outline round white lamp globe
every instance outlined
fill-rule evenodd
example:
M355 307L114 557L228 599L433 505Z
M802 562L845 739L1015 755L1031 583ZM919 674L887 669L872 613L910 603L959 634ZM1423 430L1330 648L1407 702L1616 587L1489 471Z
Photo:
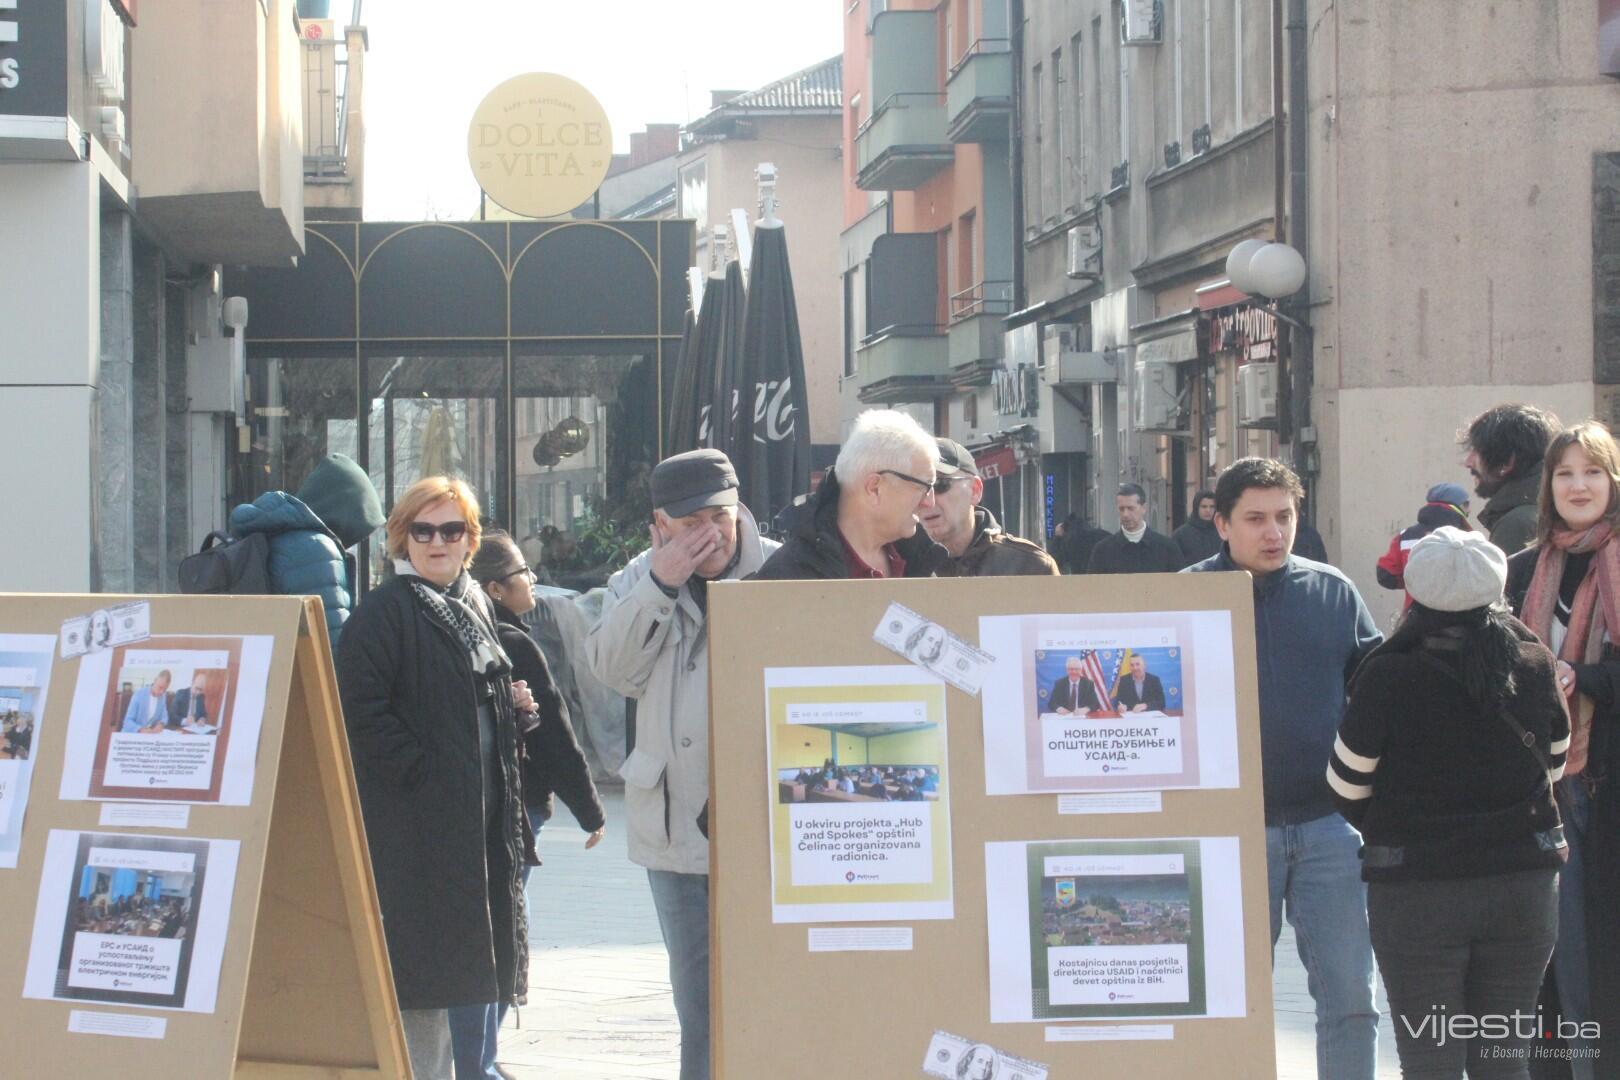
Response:
M1252 256L1248 268L1248 275L1255 287L1252 291L1272 299L1279 299L1294 295L1303 285L1306 278L1306 265L1301 253L1286 244L1272 243L1266 245Z
M1240 291L1251 295L1255 293L1254 283L1250 270L1250 264L1255 254L1267 245L1265 241L1251 238L1241 241L1230 250L1226 263L1226 272L1230 284Z

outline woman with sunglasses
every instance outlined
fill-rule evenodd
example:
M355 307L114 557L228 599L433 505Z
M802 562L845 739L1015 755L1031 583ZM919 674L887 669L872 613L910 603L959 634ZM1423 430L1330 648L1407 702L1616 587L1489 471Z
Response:
M520 724L532 724L536 705L523 680L513 681L511 662L499 641L493 605L465 571L480 543L479 507L473 492L460 480L439 476L418 481L395 505L386 522L387 548L396 576L370 592L345 625L336 656L343 708L403 1026L415 1076L429 1080L450 1080L453 1071L448 1009L513 1002L527 985L527 929L522 899L521 870L536 861L521 803L518 750Z

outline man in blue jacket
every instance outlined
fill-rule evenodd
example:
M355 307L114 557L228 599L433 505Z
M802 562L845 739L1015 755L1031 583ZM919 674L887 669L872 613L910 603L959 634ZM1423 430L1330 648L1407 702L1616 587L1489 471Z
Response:
M376 492L364 470L344 454L331 454L320 462L295 495L282 491L269 491L250 504L241 504L229 514L231 533L240 536L263 532L269 541L268 575L274 593L284 595L319 595L324 605L330 641L335 649L341 628L357 601L356 569L346 551L381 527L386 520Z
M1372 1080L1375 1074L1378 1012L1374 1001L1373 960L1359 860L1361 836L1336 813L1325 773L1346 703L1346 683L1361 661L1383 640L1355 586L1337 569L1292 554L1302 487L1296 475L1280 461L1245 457L1224 471L1217 482L1215 519L1224 549L1183 572L1246 571L1253 577L1271 935L1275 947L1286 907L1316 1006L1318 1076L1323 1080Z

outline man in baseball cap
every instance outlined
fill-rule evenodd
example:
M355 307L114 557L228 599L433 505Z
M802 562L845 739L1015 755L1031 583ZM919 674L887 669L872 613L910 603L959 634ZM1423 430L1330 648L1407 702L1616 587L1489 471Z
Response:
M1405 572L1411 553L1418 543L1439 528L1448 527L1469 531L1469 497L1462 485L1455 483L1436 483L1427 490L1425 504L1418 510L1416 522L1392 538L1389 548L1376 564L1377 579L1382 587L1393 590L1406 589ZM1411 604L1412 598L1409 593L1402 608Z
M682 1034L682 1078L709 1077L709 986L708 843L697 822L708 798L709 779L706 590L710 581L746 578L780 545L761 538L751 513L739 502L737 473L724 452L700 448L665 459L651 473L651 547L611 578L601 617L585 639L588 666L603 683L637 702L635 747L619 770L624 781L629 855L646 868L669 959L674 1002Z
M1060 572L1054 559L1038 545L1004 532L988 509L980 505L985 487L973 456L962 445L948 438L937 438L940 458L935 470L936 479L934 504L921 510L920 519L929 536L947 549L951 557L948 564L937 571L938 576L1055 575Z

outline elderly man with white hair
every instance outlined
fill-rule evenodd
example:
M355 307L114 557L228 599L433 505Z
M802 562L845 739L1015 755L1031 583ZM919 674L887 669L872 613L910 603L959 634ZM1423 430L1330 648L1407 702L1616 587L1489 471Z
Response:
M936 439L907 414L893 410L869 410L859 415L835 462L786 543L767 560L756 576L760 579L815 579L929 577L948 562L949 552L930 538L918 516L931 507L942 482L935 474L940 455Z

